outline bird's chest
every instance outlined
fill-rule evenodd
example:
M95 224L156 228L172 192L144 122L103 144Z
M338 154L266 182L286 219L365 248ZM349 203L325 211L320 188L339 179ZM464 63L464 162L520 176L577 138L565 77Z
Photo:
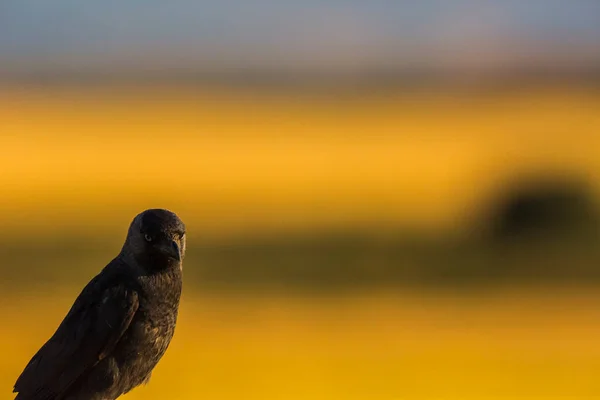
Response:
M177 317L177 305L166 302L154 301L150 302L140 302L140 306L132 323L130 335L130 343L132 347L139 355L151 360L160 358L166 350L173 336Z
M145 281L141 283L142 288L139 300L139 307L132 322L130 343L147 359L160 358L167 348L172 338L177 320L179 302L181 291L181 281L179 275L166 274L153 277L151 281Z

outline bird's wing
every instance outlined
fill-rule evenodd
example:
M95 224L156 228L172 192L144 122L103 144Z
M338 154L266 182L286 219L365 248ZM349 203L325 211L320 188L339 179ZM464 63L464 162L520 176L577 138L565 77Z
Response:
M54 399L64 393L82 375L110 353L128 327L139 305L137 292L118 284L103 290L96 296L85 296L85 291L81 294L55 333L35 355L15 383L14 391L19 393L17 399L38 400ZM85 300L90 297L94 300Z

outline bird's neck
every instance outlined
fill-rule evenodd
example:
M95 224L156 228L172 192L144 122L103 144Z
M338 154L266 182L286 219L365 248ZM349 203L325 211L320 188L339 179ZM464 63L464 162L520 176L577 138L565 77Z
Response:
M150 257L147 255L138 256L123 249L119 256L123 261L126 264L131 268L136 271L138 275L181 275L182 271L182 262L163 257Z

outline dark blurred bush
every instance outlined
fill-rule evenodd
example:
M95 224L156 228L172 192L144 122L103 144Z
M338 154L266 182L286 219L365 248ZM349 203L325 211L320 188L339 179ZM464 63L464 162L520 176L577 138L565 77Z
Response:
M556 178L541 176L541 177L523 179L509 185L491 205L487 221L482 221L489 226L493 238L497 240L527 240L535 237L564 236L582 234L587 234L597 226L598 218L589 186L577 179Z

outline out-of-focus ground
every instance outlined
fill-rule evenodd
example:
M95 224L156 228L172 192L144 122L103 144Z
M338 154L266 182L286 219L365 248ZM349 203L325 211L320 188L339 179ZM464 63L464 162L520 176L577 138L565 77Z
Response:
M573 279L585 282L598 276L597 213L600 190L600 135L600 95L594 87L569 86L479 90L426 90L324 94L225 88L121 86L14 86L8 86L0 93L2 144L0 148L2 251L8 282L44 282L86 277L98 268L95 261L117 251L132 217L144 208L165 207L177 211L189 227L189 279L196 284L286 284L325 287L337 283L412 284L419 281L467 280L484 276L497 283L518 278L536 281Z
M185 220L190 236L185 268L185 290L177 333L149 386L137 389L125 398L377 399L596 398L600 393L596 372L600 366L600 298L598 284L600 266L596 214L600 185L599 164L600 96L595 89L563 88L470 92L419 91L340 96L164 87L52 87L8 86L0 92L0 146L2 291L0 340L5 344L0 369L0 385L7 393L25 364L56 327L82 286L118 252L132 216L146 207L171 207Z
M600 366L600 346L597 339L600 332L600 299L596 289L562 288L547 290L516 289L462 294L455 291L363 293L343 296L298 296L233 294L203 295L186 288L177 331L169 350L155 371L149 385L135 390L124 398L131 399L233 399L242 397L252 399L440 399L559 399L596 399L600 389L596 372ZM62 288L50 294L10 295L0 307L0 312L7 323L1 331L2 342L6 344L0 364L0 386L9 388L27 360L58 324L79 288Z

